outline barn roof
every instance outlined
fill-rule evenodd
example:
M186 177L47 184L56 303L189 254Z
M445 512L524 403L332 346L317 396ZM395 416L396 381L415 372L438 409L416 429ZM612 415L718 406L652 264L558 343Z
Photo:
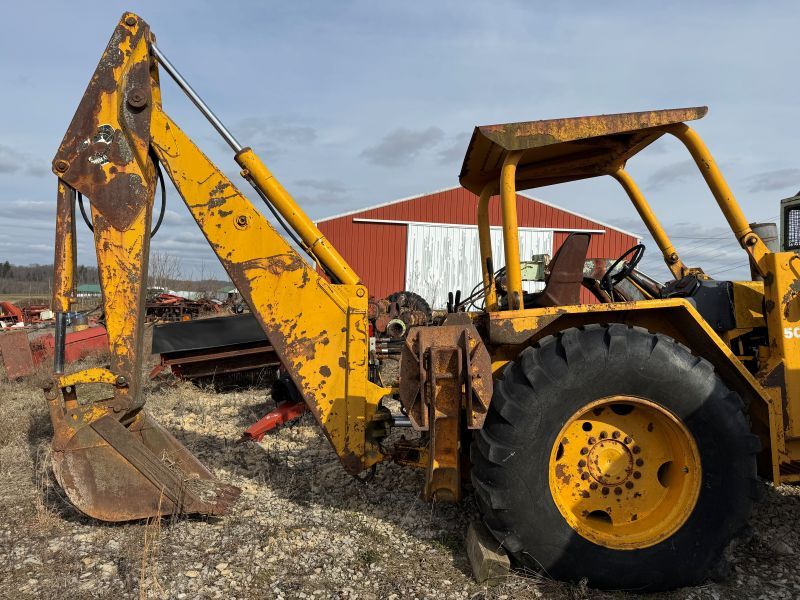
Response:
M462 189L462 186L452 186L452 187L440 189L425 193L401 198L390 201L363 207L319 219L315 221L318 224L328 222L345 217L358 215L375 209L387 207L392 205L415 200L420 200L433 195L456 190ZM604 227L635 238L642 238L641 234L634 233L599 220L591 216L576 212L527 194L522 193L518 193L519 196L528 200L539 203L554 209L592 222Z
M707 111L707 106L675 109L534 121L476 127L467 149L459 180L463 186L475 194L480 194L485 184L498 181L504 160L510 152L523 151L516 173L517 189L521 190L610 174L625 164L627 160L666 133L670 125L703 118Z

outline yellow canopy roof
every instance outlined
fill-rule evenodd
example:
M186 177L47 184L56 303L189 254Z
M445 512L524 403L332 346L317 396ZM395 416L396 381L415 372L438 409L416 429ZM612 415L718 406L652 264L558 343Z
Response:
M707 113L707 107L687 108L534 121L476 127L468 147L459 179L462 186L479 195L486 183L499 181L501 168L508 153L514 151L524 151L517 168L517 189L522 190L608 174L615 171L631 157L664 134L669 125L702 118Z

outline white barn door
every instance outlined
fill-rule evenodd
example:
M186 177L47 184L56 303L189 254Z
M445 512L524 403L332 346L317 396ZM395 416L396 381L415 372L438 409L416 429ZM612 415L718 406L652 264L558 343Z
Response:
M446 309L448 292L460 290L464 299L482 279L482 275L477 226L434 224L408 224L407 240L405 289L417 293L428 301L434 309ZM553 230L519 228L520 256L522 261L530 260L534 254L552 254ZM501 227L492 227L490 231L493 251L494 269L498 270L505 265ZM539 282L523 282L524 291L540 291L544 285Z

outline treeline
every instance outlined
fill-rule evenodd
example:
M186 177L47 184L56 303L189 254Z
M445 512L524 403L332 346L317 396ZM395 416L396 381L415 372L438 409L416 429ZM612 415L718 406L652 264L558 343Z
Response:
M53 272L53 265L13 265L7 261L0 263L0 294L13 294L17 295L26 294L30 296L35 295L49 295L52 288ZM76 278L78 284L87 284L98 283L98 273L96 267L81 265L77 267Z
M0 263L0 295L26 296L30 298L48 298L52 289L53 265L14 265L6 261ZM230 281L209 278L201 269L199 280L185 279L182 275L180 262L172 257L167 257L166 262L155 253L150 266L149 287L161 288L212 294L226 285L230 285ZM97 267L80 265L77 269L76 276L77 285L99 283Z

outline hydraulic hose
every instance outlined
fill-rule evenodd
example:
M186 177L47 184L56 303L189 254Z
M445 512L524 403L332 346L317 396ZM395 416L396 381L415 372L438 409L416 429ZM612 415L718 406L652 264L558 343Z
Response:
M150 238L154 237L162 224L166 208L166 189L162 170L158 161L154 159L155 166L159 185L161 192L161 204L158 218L154 227L151 231ZM78 190L77 195L78 204L83 219L90 231L94 232L94 228L85 208L82 194Z

